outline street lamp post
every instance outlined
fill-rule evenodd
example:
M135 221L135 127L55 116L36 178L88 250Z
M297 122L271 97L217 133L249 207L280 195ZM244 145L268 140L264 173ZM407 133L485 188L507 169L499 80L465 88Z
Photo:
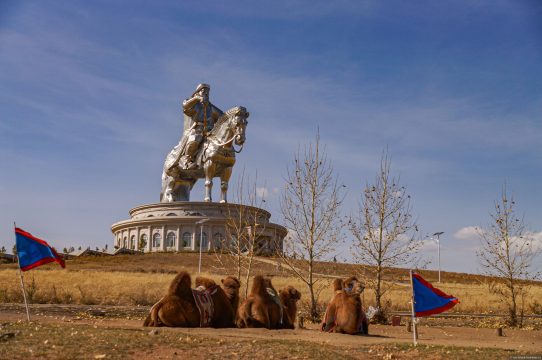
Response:
M442 282L441 281L441 272L440 253L440 241L439 237L445 232L437 232L432 235L437 237L438 253L438 283Z
M203 232L203 224L210 220L207 218L196 222L196 225L201 225L200 235L199 252L199 258L198 273L201 273L202 254L202 250Z

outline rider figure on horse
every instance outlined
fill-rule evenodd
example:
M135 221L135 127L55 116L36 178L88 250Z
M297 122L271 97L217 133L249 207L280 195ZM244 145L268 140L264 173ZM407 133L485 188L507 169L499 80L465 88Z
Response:
M202 83L198 85L191 97L183 101L183 110L185 122L185 130L182 141L184 143L180 150L181 152L179 162L180 167L189 170L196 169L197 165L195 157L198 151L200 145L206 136L213 128L216 121L223 113L219 108L212 104L209 100L210 85Z
M209 84L199 84L191 96L183 102L184 124L184 132L178 144L169 152L164 162L162 177L162 188L160 196L160 202L190 201L190 191L198 179L205 178L205 201L211 201L212 178L220 177L221 195L221 202L227 202L226 194L229 180L235 160L235 153L241 152L245 137L245 129L247 125L248 111L243 106L237 106L223 112L209 101ZM235 149L234 145L240 146L239 150Z

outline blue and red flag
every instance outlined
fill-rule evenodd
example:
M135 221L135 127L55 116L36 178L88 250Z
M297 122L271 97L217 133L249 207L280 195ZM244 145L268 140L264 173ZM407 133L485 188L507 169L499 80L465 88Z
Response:
M64 269L65 265L65 262L51 246L45 241L35 237L29 233L19 228L15 228L16 238L16 245L20 268L23 272L44 264L52 262L58 262Z
M459 300L453 296L446 294L439 289L435 288L418 274L412 272L412 277L414 301L414 309L416 317L420 317L432 315L444 312L459 303Z

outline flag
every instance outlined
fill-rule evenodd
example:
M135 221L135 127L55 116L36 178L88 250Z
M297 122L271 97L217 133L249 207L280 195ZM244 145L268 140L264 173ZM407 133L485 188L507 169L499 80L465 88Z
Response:
M35 237L29 233L19 228L15 228L16 238L16 245L20 268L22 271L26 271L41 265L52 262L58 262L64 269L65 265L64 261L50 245L45 241Z
M433 287L432 284L423 279L419 274L412 273L412 278L414 301L414 309L416 317L420 317L432 315L444 312L459 303L458 299L450 295L448 295L438 289Z

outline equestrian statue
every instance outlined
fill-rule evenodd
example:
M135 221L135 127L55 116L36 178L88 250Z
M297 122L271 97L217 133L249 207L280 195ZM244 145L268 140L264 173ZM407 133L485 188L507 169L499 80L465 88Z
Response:
M234 107L224 112L209 101L209 94L210 86L206 84L199 84L191 97L183 101L184 125L184 132L179 142L170 152L167 156L164 164L162 176L162 189L160 197L160 202L189 201L191 189L198 179L205 178L205 194L204 201L208 202L212 201L211 193L214 177L220 177L221 183L221 203L227 202L227 194L228 184L235 161L235 153L241 152L245 139L245 131L249 114L245 108L241 106ZM235 149L234 144L241 148Z

